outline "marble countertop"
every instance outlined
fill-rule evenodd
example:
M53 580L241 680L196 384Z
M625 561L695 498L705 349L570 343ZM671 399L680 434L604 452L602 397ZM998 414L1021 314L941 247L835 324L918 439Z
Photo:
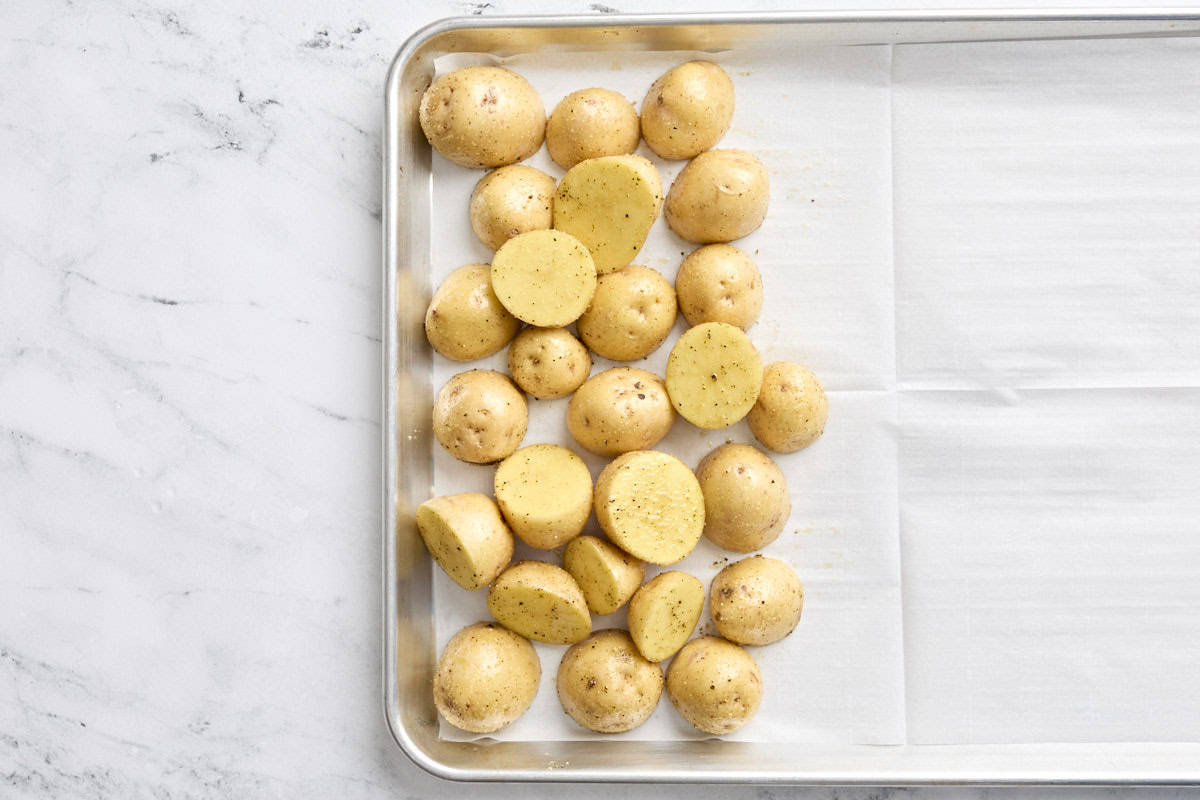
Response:
M379 192L381 96L385 70L398 45L420 25L444 15L549 12L609 13L612 2L525 0L325 3L313 0L158 4L153 0L14 0L0 10L0 400L0 798L454 797L477 791L488 797L526 797L529 786L463 787L426 776L397 751L385 729L379 702ZM625 796L752 797L983 797L987 790L870 790L628 787ZM531 791L577 799L608 796L608 787L578 786ZM1183 790L1146 790L1143 797L1200 797ZM722 10L719 0L694 0L691 10ZM668 0L623 10L674 10ZM1042 797L1041 790L1015 790L1004 797ZM770 2L766 8L831 4ZM1057 796L1093 796L1095 791L1067 790Z

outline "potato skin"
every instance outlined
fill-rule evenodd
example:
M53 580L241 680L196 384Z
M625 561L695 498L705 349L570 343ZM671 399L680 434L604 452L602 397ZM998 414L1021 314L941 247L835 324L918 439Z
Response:
M483 244L494 251L509 239L522 233L550 228L552 220L552 205L556 184L554 178L535 168L520 163L492 170L476 184L469 201L469 217L472 230Z
M704 588L700 581L692 575L678 571L669 571L660 574L639 588L629 603L628 618L630 635L643 656L652 662L661 662L675 654L692 634L702 614L704 603Z
M802 583L791 566L777 559L757 555L728 565L715 576L710 586L710 603L714 625L723 637L741 645L765 645L780 641L793 632L801 618L804 596Z
M436 79L422 96L419 111L419 121L426 138L437 151L454 163L471 168L487 168L503 166L524 160L537 151L543 141L546 119L544 105L531 84L517 73L496 66L469 66L452 71Z
M586 381L591 370L592 360L587 348L564 328L547 328L529 327L519 333L510 346L508 354L508 368L516 384L531 396L542 400L557 399L571 394Z
M617 367L592 376L575 393L568 406L567 423L570 433L579 444L594 454L610 457L629 451L648 449L665 437L675 420L675 411L670 402L663 379L649 371L628 367Z
M433 295L425 316L425 328L427 339L437 352L450 360L462 362L474 360L493 354L504 347L516 335L521 323L505 309L491 287L489 264L473 264L460 267L449 274Z
M492 370L470 370L453 376L439 391L433 410L433 428L436 439L457 459L471 463L486 464L501 460L514 452L524 438L528 425L528 410L524 397L507 376Z
M761 389L756 402L747 416L750 429L759 442L775 452L789 453L808 448L824 431L828 414L828 399L816 376L807 368L792 362L774 362L765 367Z
M711 322L722 322L747 330L757 321L763 305L763 283L758 267L745 251L727 244L720 243L704 246L694 251L683 260L676 277L675 287L680 311L691 326Z
M700 730L715 735L729 734L743 727L758 710L762 699L762 677L758 665L744 648L718 637L706 636L688 642L676 655L667 671L666 688L671 702L686 720Z
M594 613L602 616L615 612L631 598L643 580L646 567L645 563L626 553L607 541L588 535L581 535L568 542L563 555L564 567L576 580L583 592L589 608Z
M487 595L488 610L502 625L529 639L554 644L571 644L581 640L591 633L591 618L582 592L575 580L567 571L555 565L539 561L528 560L518 562L510 566L494 581Z
M591 512L593 486L590 473L585 463L569 449L555 444L535 444L521 448L500 463L494 475L494 493L498 504L513 533L531 547L546 549L554 548L580 534Z
M433 694L436 707L446 720L456 727L472 733L490 733L511 724L529 708L537 692L541 675L540 661L531 643L494 622L466 626L452 637L441 654L433 680Z
M666 338L674 325L677 309L675 294L669 282L655 270L640 265L631 265L600 276L592 302L577 322L577 329L582 340L596 355L616 361L631 361L644 358L658 348Z
M492 582L507 566L513 554L513 537L498 508L491 498L479 493L463 493L433 498L418 507L416 520L420 534L431 556L458 585L469 591L475 591Z
M684 239L696 243L726 242L742 238L760 227L766 215L769 199L769 178L766 169L755 156L740 150L724 149L704 152L694 158L677 176L666 198L665 216L671 229Z
M727 444L714 449L702 459L695 472L705 498L705 522L704 535L717 546L737 552L751 552L762 548L776 539L786 523L791 511L791 503L786 479L781 469L764 453L753 446L742 444Z
M640 139L640 128L638 115L632 103L619 93L601 88L590 88L571 92L555 108L548 119L545 138L550 157L566 171L583 160L612 155L631 154L636 150Z
M642 103L641 120L642 135L651 149L663 159L684 159L691 158L714 146L728 130L734 110L734 86L727 73L717 64L707 61L691 61L669 70L652 84Z
M581 726L602 733L618 733L632 730L646 721L653 713L661 697L663 678L661 667L643 658L627 632L620 630L603 630L574 645L564 654L557 673L557 693L564 711Z

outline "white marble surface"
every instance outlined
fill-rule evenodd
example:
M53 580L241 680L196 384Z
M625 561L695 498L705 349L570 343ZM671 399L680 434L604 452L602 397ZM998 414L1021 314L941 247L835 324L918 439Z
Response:
M378 578L378 189L382 79L396 46L422 23L450 14L673 9L669 0L638 6L544 0L407 3L402 0L209 2L10 0L0 6L0 567L0 798L168 798L529 796L528 786L469 789L428 777L396 751L385 731L379 705ZM629 789L628 797L984 797L988 790ZM537 791L573 799L610 796L608 787L585 786ZM1141 797L1200 797L1186 790L1144 790ZM1010 799L1045 796L1039 789L995 792ZM719 0L692 0L692 9L722 9ZM1098 791L1064 790L1055 797L1093 797Z

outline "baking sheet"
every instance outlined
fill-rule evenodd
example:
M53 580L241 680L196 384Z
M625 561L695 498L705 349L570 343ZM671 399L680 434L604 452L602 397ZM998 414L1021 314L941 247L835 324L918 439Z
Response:
M1194 513L1200 480L1194 393L1150 387L1191 387L1200 362L1198 348L1200 178L1200 49L1195 41L1113 41L814 48L715 54L738 86L738 111L723 144L758 153L772 174L772 204L764 229L737 243L756 255L768 291L763 316L751 333L767 360L790 358L813 366L831 395L827 434L809 451L779 458L792 486L793 514L785 533L765 551L793 563L806 585L805 619L785 643L753 650L763 669L767 700L753 723L727 739L799 743L1186 741L1200 739L1200 703L1186 665L1200 663L1200 595ZM532 80L550 110L565 93L591 84L614 88L637 102L654 77L689 54L526 55L505 62ZM491 257L468 229L465 201L480 174L433 157L431 261L435 285L454 267ZM530 712L492 739L537 741L596 738L561 714L553 687L561 647L539 645L544 683ZM467 594L434 570L437 648L462 626L488 617L482 593ZM680 421L661 447L691 464L724 440L753 441L743 423L721 432L701 432ZM490 491L491 469L460 464L435 447L435 493ZM638 260L671 278L688 246L659 222ZM568 443L564 401L532 402L528 442ZM650 721L622 738L653 740L703 737L680 720L665 699ZM730 555L703 543L680 567L707 582ZM464 367L435 359L434 387ZM476 55L440 59L439 70L490 60ZM638 365L662 373L669 345ZM670 183L683 162L661 162L644 149ZM543 148L529 163L559 177ZM443 723L444 739L472 738ZM504 368L502 355L470 365ZM621 611L595 627L623 626ZM519 547L518 557L558 558ZM595 476L604 461L585 455Z

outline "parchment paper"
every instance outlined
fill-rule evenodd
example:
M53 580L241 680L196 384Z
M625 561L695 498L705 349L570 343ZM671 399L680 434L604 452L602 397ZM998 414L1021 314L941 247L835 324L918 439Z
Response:
M754 254L765 279L766 305L751 335L766 360L793 359L813 367L831 396L826 435L808 451L777 458L789 479L794 511L784 532L765 552L794 564L806 587L805 619L783 643L751 650L763 670L766 699L755 720L728 739L805 743L1186 740L1200 739L1200 580L1200 420L1200 126L1200 42L1116 41L815 48L711 54L532 55L503 62L530 78L550 110L567 92L595 84L620 91L637 104L656 75L693 56L722 62L737 86L737 112L722 145L755 151L772 173L771 209L762 229L736 244ZM491 259L469 229L466 201L481 172L459 168L434 155L432 265L434 285L459 265ZM560 712L553 681L564 647L538 645L544 681L532 709L493 739L544 740L595 738ZM434 569L438 648L463 625L488 618L483 592L466 593ZM692 465L720 442L754 442L745 424L705 433L680 420L660 447ZM560 442L580 451L596 476L605 463L576 447L565 429L565 401L531 401L528 443ZM435 494L491 490L492 469L461 464L435 447ZM692 249L659 221L637 261L673 278L682 256ZM704 738L678 717L665 697L650 721L622 737L645 740ZM734 556L704 542L679 566L706 582ZM434 386L467 367L504 368L504 352L468 366L435 360ZM661 374L675 334L641 366ZM643 146L668 186L684 162L662 162ZM439 71L489 58L458 55L438 62ZM518 547L518 555L560 563L561 555ZM528 163L561 177L543 149ZM596 621L596 629L624 626L624 611ZM474 739L443 722L446 739ZM614 365L597 358L593 374Z

